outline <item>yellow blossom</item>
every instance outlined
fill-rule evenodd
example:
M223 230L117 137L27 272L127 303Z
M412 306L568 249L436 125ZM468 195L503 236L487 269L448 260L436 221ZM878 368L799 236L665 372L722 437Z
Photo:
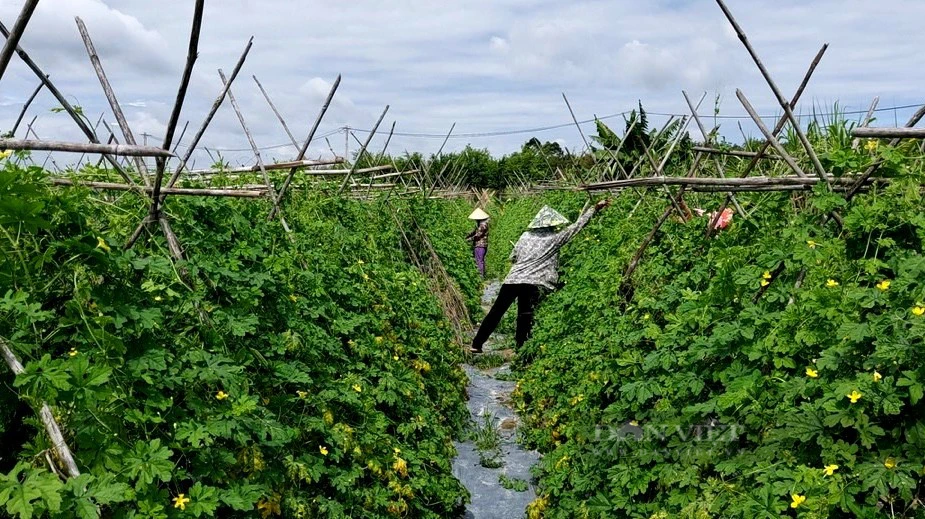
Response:
M297 390L296 393L299 399L304 399L307 397L308 393L305 391Z
M365 263L364 261L360 259L361 260L357 260L357 264L360 265L364 265Z
M869 152L873 152L877 150L879 146L879 141L875 140L868 140L865 145L865 149Z
M353 390L359 393L360 392L362 392L362 387L358 384L353 384L352 389L353 387Z
M833 279L828 279L826 283L826 286L830 288L838 287L840 283Z
M806 501L806 497L802 495L796 494L791 494L792 501L789 507L796 509Z
M72 357L77 356L79 352L74 348L71 348L68 353L69 356Z
M818 378L819 375L817 371L811 368L807 367L805 373L809 378Z
M323 456L327 456L329 452L327 448L324 446L319 446L319 451Z
M184 511L186 504L190 502L189 498L185 497L185 494L181 493L177 497L173 499L174 507Z
M921 316L925 315L925 306L917 305L913 307L912 312L915 316Z
M875 287L882 291L887 291L891 285L891 281L889 280L884 280L879 283Z
M632 420L628 423L632 426L637 427L639 426L639 422L636 420Z
M98 242L97 247L105 251L106 252L110 252L111 250L109 246L106 242L104 238L100 237L97 237Z
M888 469L892 469L896 467L897 466L897 462L894 458L890 457L888 457L884 462L884 466Z
M826 465L823 470L825 476L831 476L836 472L839 467L837 464L833 464L829 465Z
M850 400L852 404L857 403L857 401L861 399L862 395L861 393L856 390L853 390L852 392L846 395Z
M812 240L807 240L807 242L806 242L809 248L814 249L816 248L817 244L818 243Z
M298 300L297 296L293 295L295 294L291 294L290 293L289 298L292 302L297 302Z
M768 280L772 279L772 275L771 275L770 271L765 271L762 276L762 277L764 280Z
M216 393L215 398L220 401L223 400L227 399L229 395L223 391L222 392L221 390Z
M154 299L154 301L158 302L162 301L162 297L160 296L155 296Z
M875 382L879 382L881 381L883 377L882 376L879 372L875 371L873 374L873 381Z
M770 281L766 279L762 279L760 282L760 286L762 287L766 287L769 286L770 282Z
M4 151L0 151L0 160L8 158L13 154L12 150L2 150Z
M363 275L363 279L368 281L369 279L369 278L368 274L364 273Z

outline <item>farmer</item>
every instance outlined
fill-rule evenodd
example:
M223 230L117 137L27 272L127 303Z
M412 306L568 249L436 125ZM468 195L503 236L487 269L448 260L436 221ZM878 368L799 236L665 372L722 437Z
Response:
M518 300L517 324L515 337L517 347L522 346L529 337L533 321L533 310L539 299L541 289L554 290L558 277L557 271L559 250L579 232L597 212L609 205L609 200L603 200L582 214L575 223L558 232L554 229L560 225L569 224L568 219L546 205L541 209L529 225L528 231L521 235L511 254L512 267L502 285L496 300L477 332L470 349L471 353L481 353L483 345L495 329L514 300Z
M485 257L487 252L489 227L488 223L489 215L480 208L476 208L467 218L476 221L476 228L465 238L473 242L473 253L476 264L481 277L484 278L485 274Z

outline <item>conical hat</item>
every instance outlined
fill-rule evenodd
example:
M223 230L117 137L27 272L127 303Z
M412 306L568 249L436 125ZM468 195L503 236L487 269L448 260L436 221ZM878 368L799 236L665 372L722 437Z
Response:
M536 229L550 227L554 227L559 225L568 224L569 220L553 209L545 205L537 214L528 226L531 229Z
M475 220L484 220L489 218L489 215L480 208L476 208L468 217L468 219Z

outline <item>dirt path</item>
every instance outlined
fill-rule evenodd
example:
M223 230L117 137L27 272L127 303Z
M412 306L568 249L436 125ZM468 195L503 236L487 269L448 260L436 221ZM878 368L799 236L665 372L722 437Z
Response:
M536 497L530 469L539 459L539 452L525 450L516 442L519 419L511 407L511 396L516 382L497 379L510 371L506 362L499 367L488 369L480 369L471 365L464 366L469 378L468 392L469 396L468 406L478 437L456 445L459 454L453 463L453 474L464 484L471 494L471 501L463 517L467 519L520 519L524 516L527 505ZM486 288L482 305L491 305L501 284L493 283ZM485 345L486 356L497 353L502 337L498 335ZM487 444L496 443L497 448L485 448ZM502 478L512 489L505 488L502 484Z

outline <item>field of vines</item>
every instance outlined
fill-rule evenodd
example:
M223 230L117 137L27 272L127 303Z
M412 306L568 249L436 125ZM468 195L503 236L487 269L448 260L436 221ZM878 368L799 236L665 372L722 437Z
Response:
M329 517L459 517L469 495L451 472L454 444L469 428L463 353L429 279L410 261L402 229L421 226L478 322L481 287L465 237L470 201L406 199L358 201L310 190L297 191L284 210L293 234L267 219L269 201L169 197L166 209L188 259L174 262L158 232L126 251L121 247L148 207L134 195L48 187L48 173L25 162L21 152L0 163L0 337L24 363L25 374L0 373L0 517L30 518ZM524 513L528 518L629 518L925 517L921 502L925 477L925 195L922 150L913 142L894 147L873 140L854 147L842 126L810 133L827 171L853 175L878 160L880 176L890 180L851 200L822 186L800 193L741 193L737 198L748 215L707 238L708 216L668 219L630 279L622 279L629 261L668 203L661 190L614 193L613 203L562 251L560 288L541 300L532 339L516 353L514 406L524 423L522 442L544 454L534 473L538 497ZM524 197L502 192L487 208L492 217L487 277L503 279L511 246L541 205L549 204L573 219L591 196L567 191ZM82 474L63 479L36 410L49 403ZM686 194L687 206L715 211L724 194Z

